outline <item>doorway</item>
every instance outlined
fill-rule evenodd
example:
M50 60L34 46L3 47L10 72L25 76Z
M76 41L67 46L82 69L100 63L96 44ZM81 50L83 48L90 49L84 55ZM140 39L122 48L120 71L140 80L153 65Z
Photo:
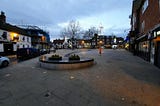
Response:
M157 42L157 56L156 61L157 59L157 64L156 64L160 69L160 42Z
M4 46L4 51L5 55L9 55L13 54L13 44L11 43L5 43Z

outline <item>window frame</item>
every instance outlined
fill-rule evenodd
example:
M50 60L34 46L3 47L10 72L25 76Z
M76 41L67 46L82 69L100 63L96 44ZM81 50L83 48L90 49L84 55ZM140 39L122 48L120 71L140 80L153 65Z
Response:
M142 15L144 13L149 5L149 0L145 0L142 6Z
M145 26L145 20L143 20L141 24L141 32L144 32Z

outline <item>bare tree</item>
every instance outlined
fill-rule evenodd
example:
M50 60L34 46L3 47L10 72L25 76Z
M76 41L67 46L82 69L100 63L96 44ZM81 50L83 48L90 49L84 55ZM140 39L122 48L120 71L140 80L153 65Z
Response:
M92 39L96 33L97 35L98 33L98 29L95 28L97 27L92 27L86 31L85 32L83 38L86 39Z
M65 38L68 36L67 28L63 28L60 32L60 37Z
M81 32L81 30L79 29L81 29L78 21L73 20L71 21L70 21L67 27L62 30L61 31L61 37L68 37L71 41L72 45L72 49L73 47L74 46L76 45L76 40L79 36Z
M67 37L72 38L77 38L79 36L80 32L80 27L79 22L73 20L69 22L68 29L69 36Z

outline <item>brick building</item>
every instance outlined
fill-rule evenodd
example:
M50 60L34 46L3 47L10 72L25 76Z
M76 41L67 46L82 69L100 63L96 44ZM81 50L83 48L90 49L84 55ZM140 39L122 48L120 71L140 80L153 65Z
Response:
M133 0L132 10L131 21L131 29L129 34L130 42L130 50L135 54L152 63L160 67L160 0Z

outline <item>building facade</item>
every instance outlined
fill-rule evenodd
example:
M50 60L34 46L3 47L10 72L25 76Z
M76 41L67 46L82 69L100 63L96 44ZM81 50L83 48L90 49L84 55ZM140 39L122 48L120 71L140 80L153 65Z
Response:
M4 13L5 12L1 12L0 17L0 55L8 55L15 54L18 48L24 48L31 47L31 37L23 30L22 29L7 23L6 22L6 17Z
M0 55L6 55L15 54L18 48L35 48L40 50L43 49L49 50L51 45L50 40L50 38L49 33L41 29L36 26L30 26L24 27L16 26L6 23L6 17L4 12L1 12L0 17Z
M132 10L131 21L131 30L129 34L130 42L130 50L135 54L141 57L146 60L152 62L150 63L157 65L159 68L160 66L160 0L133 0Z
M40 49L45 49L49 50L51 45L50 40L50 38L49 33L48 33L45 31L36 26L28 26L22 29L25 30L27 34L31 36L31 43L33 48L39 49L42 50Z
M108 36L104 35L97 35L95 36L94 36L91 42L92 42L91 45L92 46L96 48L98 48L100 46L104 46L104 48L112 48L112 46L115 46L119 48L123 48L124 46L124 38L111 35Z
M53 47L56 49L64 49L65 47L64 41L66 40L62 39L55 39L57 40L53 40ZM68 48L68 44L67 47L65 48Z

